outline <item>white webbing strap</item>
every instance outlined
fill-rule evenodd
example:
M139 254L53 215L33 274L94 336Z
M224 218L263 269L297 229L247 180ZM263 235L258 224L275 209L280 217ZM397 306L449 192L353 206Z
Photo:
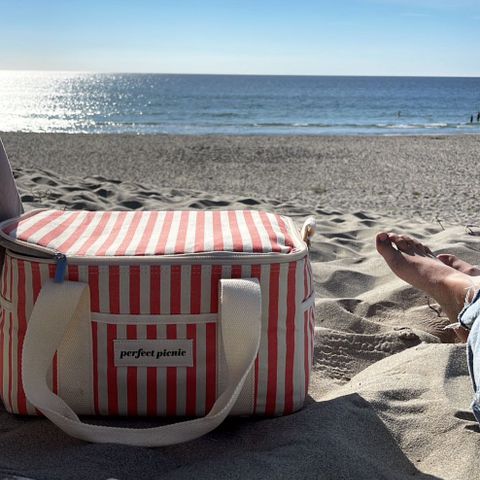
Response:
M80 282L46 283L39 294L30 318L24 342L22 356L22 374L24 390L29 401L62 430L74 437L88 441L104 443L118 443L139 446L164 446L188 441L199 437L219 426L232 409L240 393L258 352L260 342L261 306L261 295L259 283L256 279L222 279L220 285L219 322L223 339L228 381L225 389L218 397L210 412L204 417L164 426L145 429L137 429L100 426L83 423L67 404L49 389L46 379L54 354L61 342L69 324L87 318L90 307L88 285Z

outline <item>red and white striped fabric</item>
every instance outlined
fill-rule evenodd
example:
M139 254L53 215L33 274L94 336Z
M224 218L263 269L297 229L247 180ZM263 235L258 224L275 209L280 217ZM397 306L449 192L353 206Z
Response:
M0 393L7 410L13 413L34 415L38 413L27 399L23 388L21 370L22 348L31 312L43 285L54 276L58 267L52 256L61 252L68 259L63 279L89 285L91 314L81 322L88 331L88 357L75 360L84 377L91 378L90 385L82 385L83 399L78 406L72 393L72 358L65 360L67 352L77 350L75 333L65 338L62 352L55 355L49 376L50 388L62 398L69 398L72 409L81 414L148 416L203 416L208 412L221 392L224 373L222 345L218 327L219 279L258 278L262 296L262 320L260 349L242 393L247 400L240 404L234 413L274 415L291 413L302 406L307 392L313 355L314 313L312 274L306 246L291 220L283 216L256 211L73 212L42 210L28 213L19 219L4 222L0 227L3 243L8 245L1 275L0 301ZM139 345L151 345L147 342L186 341L191 348L189 363L185 365L142 363L137 359L122 364L116 352L119 346L132 345L139 356L142 351Z
M13 239L59 251L69 256L142 256L210 252L214 251L268 253L272 252L289 253L302 246L295 243L285 217L265 212L244 210L234 211L151 211L112 211L100 212L44 210L26 216L5 226L2 231Z

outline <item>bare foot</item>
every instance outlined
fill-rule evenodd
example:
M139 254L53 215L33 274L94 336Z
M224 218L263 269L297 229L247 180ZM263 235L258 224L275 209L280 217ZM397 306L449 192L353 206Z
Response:
M376 236L376 248L383 257L390 268L396 275L408 283L426 293L438 302L453 324L457 321L457 317L464 305L464 301L467 291L473 284L471 276L447 264L435 257L429 248L409 236L383 232Z
M478 266L472 265L460 259L452 254L441 254L436 256L441 262L457 270L470 276L480 276L480 269Z

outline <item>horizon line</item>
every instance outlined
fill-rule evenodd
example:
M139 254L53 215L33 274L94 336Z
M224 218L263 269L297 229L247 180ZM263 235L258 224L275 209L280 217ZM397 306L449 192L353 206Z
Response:
M247 76L270 77L364 77L369 78L373 77L396 78L480 78L480 74L469 75L447 74L440 75L426 74L304 74L252 73L197 73L140 71L105 71L83 70L57 70L49 69L45 70L35 69L6 69L0 68L0 72L13 72L58 73L88 74L113 75L169 75L202 76Z

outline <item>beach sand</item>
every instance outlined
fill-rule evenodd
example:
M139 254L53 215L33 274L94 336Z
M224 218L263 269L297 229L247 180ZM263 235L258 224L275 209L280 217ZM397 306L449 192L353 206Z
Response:
M464 344L441 343L452 338L441 329L450 320L437 314L424 295L393 276L374 249L375 234L381 230L408 232L427 244L437 253L454 253L473 263L480 263L480 228L465 228L465 224L480 224L474 183L477 175L473 167L480 147L480 137L189 137L100 135L22 134L2 133L26 207L113 209L255 208L281 212L292 216L299 225L306 215L315 214L318 226L311 250L316 292L316 335L313 373L306 407L293 415L270 419L229 419L217 431L189 444L157 449L88 444L69 438L44 419L17 418L0 411L0 471L5 476L24 476L37 479L228 478L409 479L476 479L480 473L480 432L470 409L472 394L467 369ZM137 425L155 425L154 421L138 420Z

